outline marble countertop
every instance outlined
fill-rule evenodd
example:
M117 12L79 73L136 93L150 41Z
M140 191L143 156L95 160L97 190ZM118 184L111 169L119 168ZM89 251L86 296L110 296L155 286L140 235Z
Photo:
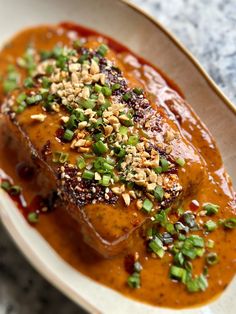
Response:
M137 4L156 18L177 36L188 49L193 53L208 72L225 93L232 101L236 102L236 33L235 29L236 19L236 0L172 0L168 1L162 0L132 0L132 2ZM0 314L81 314L85 312L69 300L42 278L29 264L21 254L0 224Z

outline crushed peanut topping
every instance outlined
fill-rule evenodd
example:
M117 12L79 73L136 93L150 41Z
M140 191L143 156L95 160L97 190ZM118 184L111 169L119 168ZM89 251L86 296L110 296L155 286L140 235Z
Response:
M59 168L58 173L65 191L78 204L96 203L98 201L105 201L114 204L120 197L127 207L134 201L138 209L142 209L144 200L148 198L153 205L152 211L170 205L180 194L182 190L177 173L177 168L180 164L175 162L171 156L172 148L171 142L179 137L165 121L160 112L152 108L146 94L142 88L130 88L120 69L102 53L107 49L89 49L82 45L78 48L64 47L57 46L51 51L39 53L33 49L28 52L34 66L31 76L32 83L28 89L18 96L16 102L9 98L7 110L15 114L20 114L30 105L41 105L46 114L31 115L32 119L43 122L48 114L59 113L60 136L60 140L69 144L69 148L78 154L77 164L69 164L69 154L65 153L58 154L52 161L66 164Z

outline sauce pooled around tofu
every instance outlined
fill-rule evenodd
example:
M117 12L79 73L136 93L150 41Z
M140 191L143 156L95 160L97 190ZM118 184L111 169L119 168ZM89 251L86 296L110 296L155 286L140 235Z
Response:
M0 53L0 98L1 102L0 139L0 185L14 200L25 217L43 236L63 259L83 274L132 298L158 306L181 308L204 303L212 299L225 289L235 274L236 264L235 230L236 226L235 201L231 181L225 172L220 154L209 132L183 98L175 84L166 78L154 67L111 39L96 32L68 23L57 26L41 26L25 30L8 42Z

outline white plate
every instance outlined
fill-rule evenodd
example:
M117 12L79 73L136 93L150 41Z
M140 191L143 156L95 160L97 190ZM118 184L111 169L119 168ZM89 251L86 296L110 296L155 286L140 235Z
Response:
M110 36L124 44L157 66L180 86L187 99L210 129L219 144L227 168L236 182L236 175L234 171L236 160L236 132L235 113L232 105L188 52L161 26L146 15L126 3L114 0L83 0L19 0L0 0L0 42L2 43L17 31L25 27L45 23L55 23L63 21L72 21L94 29ZM47 243L38 232L28 225L13 203L4 192L0 190L0 216L4 225L20 249L36 269L55 286L70 298L91 312L96 313L104 313L123 314L127 313L146 314L167 314L180 313L180 311L154 307L131 300L114 291L99 284L79 273L62 260ZM231 314L235 313L236 303L236 280L234 280L223 294L216 300L208 305L194 309L181 310L182 314Z

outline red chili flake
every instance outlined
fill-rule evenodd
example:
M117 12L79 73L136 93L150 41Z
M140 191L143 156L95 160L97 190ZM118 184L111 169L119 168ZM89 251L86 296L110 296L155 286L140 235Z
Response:
M193 211L197 211L198 210L200 206L198 201L196 200L192 200L190 204L189 203L189 208Z

